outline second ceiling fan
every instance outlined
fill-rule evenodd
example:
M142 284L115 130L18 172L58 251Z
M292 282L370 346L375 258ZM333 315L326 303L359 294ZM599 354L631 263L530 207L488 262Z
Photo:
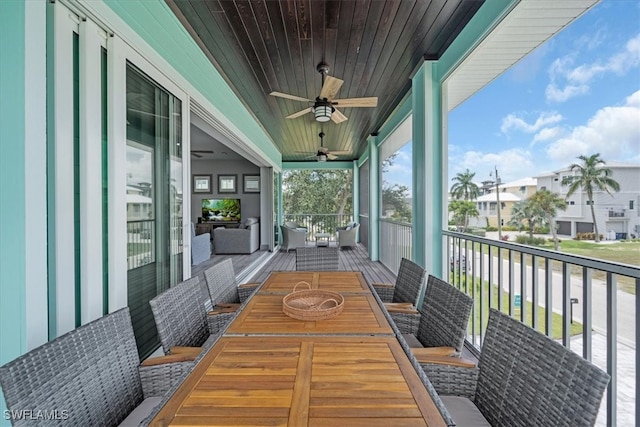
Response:
M322 75L322 88L319 96L314 100L280 92L271 92L270 95L283 98L304 102L312 103L312 106L285 117L291 119L296 118L311 112L314 114L316 121L325 122L331 120L335 123L340 123L347 120L346 116L335 107L377 107L377 97L352 98L338 99L334 98L344 82L343 80L327 75L329 69L328 65L324 63L320 63L317 67L318 72Z
M334 160L338 158L338 155L350 154L350 151L331 151L326 147L324 147L323 142L323 137L325 136L324 132L319 132L320 141L320 145L317 149L316 153L306 157L311 158L315 157L318 162L325 162L328 160ZM308 154L311 152L300 152L299 153Z

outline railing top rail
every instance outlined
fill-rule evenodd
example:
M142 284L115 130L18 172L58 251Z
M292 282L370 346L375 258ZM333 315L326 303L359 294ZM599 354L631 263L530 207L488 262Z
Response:
M379 222L383 222L398 225L409 227L412 227L412 224L407 222L394 220L389 219L385 218L381 218Z
M490 239L464 233L442 230L442 234L446 236L463 239L506 249L513 250L527 254L534 255L584 267L611 272L620 275L631 277L636 279L640 279L640 267L636 266L582 256L557 252L546 249L538 248L520 244Z

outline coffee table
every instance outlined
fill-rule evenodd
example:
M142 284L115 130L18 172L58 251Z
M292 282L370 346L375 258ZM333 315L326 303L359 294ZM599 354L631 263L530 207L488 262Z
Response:
M317 247L324 246L329 246L329 243L331 235L330 233L316 233L315 236L316 241L316 245Z

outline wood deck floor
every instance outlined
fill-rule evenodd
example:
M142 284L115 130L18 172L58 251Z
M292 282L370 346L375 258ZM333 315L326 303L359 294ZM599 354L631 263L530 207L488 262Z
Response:
M249 255L214 255L208 260L192 268L192 277L197 275L204 284L204 271L213 265L230 257L239 282L264 282L272 271L295 271L295 251L286 252L282 251L275 253L264 251L257 251ZM361 271L368 282L389 283L395 283L396 275L380 262L370 261L365 246L359 245L352 248L344 248L340 249L339 266L339 271ZM263 264L256 272L256 266Z

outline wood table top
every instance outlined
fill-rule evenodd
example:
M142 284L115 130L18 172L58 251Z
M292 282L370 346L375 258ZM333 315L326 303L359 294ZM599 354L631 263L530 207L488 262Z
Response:
M283 295L258 293L252 297L227 330L226 334L322 334L326 335L341 334L383 334L392 335L393 331L382 310L372 294L351 294L343 293L344 301L344 307L342 313L331 319L315 321L308 321L296 320L284 314L282 307Z
M258 336L232 337L225 336L219 339L169 401L151 422L153 426L177 425L242 426L365 426L369 427L382 426L444 426L445 424L433 402L395 337L371 336L350 337L294 336L262 337Z
M258 293L274 293L287 294L293 291L296 284L302 281L309 283L312 289L318 289L338 292L342 294L351 293L370 293L371 291L361 272L329 271L312 272L308 271L297 271L295 272L273 272L261 286ZM309 288L301 284L296 290L308 289Z

